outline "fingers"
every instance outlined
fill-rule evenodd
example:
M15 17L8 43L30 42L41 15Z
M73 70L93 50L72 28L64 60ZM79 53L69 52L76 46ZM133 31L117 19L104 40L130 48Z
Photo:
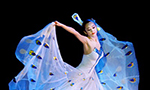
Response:
M54 22L56 26L61 26L62 24L60 22L56 21Z
M55 25L59 22L57 21L53 22L55 23Z
M59 22L57 21L54 22L56 26L59 26Z

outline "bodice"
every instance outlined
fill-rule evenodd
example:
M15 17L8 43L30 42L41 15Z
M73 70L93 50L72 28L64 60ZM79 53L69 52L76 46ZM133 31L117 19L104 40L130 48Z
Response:
M95 67L95 65L97 61L98 57L99 59L99 54L97 53L95 49L91 52L91 53L87 55L83 55L81 63L80 62L79 66L75 67L80 70L86 74L89 74L90 70L94 67Z

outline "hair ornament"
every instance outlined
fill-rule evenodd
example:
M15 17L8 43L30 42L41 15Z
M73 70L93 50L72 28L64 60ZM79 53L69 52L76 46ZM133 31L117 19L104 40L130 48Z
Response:
M96 25L97 25L96 20L95 20L93 18L85 20L88 21L92 22Z
M72 16L73 20L79 24L81 27L83 23L83 22L77 13L74 13Z
M81 26L83 26L83 22L79 16L78 13L74 13L72 16L73 20L79 24ZM97 25L96 20L95 20L93 18L85 20L88 21L93 22L97 27L98 32L100 29L101 28Z

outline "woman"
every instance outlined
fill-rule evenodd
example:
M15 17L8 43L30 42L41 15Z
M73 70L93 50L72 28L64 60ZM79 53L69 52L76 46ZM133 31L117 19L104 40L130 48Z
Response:
M84 32L87 36L87 37L80 34L76 30L57 21L53 22L49 24L44 28L35 34L26 36L22 39L18 45L15 53L18 60L22 62L25 66L23 70L9 83L9 89L12 90L16 89L17 90L114 90L118 89L123 90L137 90L138 88L139 79L138 66L136 60L134 49L132 43L119 41L114 37L110 34L106 33L94 20L88 19L82 23L78 15L75 13L73 17L75 21L79 21L78 23L84 27ZM63 28L74 35L82 42L84 51L82 62L77 67L73 67L70 65L64 62L62 58L58 47L55 29L55 26L59 26Z
M97 53L93 50L96 49L100 52L100 50L101 52L99 60L100 59L103 57L103 53L102 52L100 49L101 46L98 39L97 34L97 28L93 21L89 19L88 18L85 22L84 24L83 22L83 26L85 30L84 33L89 37L84 36L79 33L74 29L71 27L69 27L57 21L55 21L55 25L63 28L67 31L71 33L76 36L79 40L80 41L81 41L83 45L84 53L82 61L78 67L75 67L78 69L82 71L87 76L84 78L91 78L92 74L91 76L91 74L95 71L91 70L91 69L95 68L98 57L99 56L98 53ZM86 90L92 90L90 89L97 90L104 90L101 84L99 83L100 84L95 83L99 81L97 81L92 83L87 84L84 88ZM93 77L92 78L98 78L95 76ZM66 86L64 90L68 90L66 88ZM81 88L82 90L82 87Z

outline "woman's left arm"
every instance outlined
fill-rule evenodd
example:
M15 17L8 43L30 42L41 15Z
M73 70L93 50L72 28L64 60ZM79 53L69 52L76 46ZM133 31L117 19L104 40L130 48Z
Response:
M62 28L76 36L79 40L80 41L83 43L87 43L87 37L82 35L73 28L65 25L57 21L55 21L55 25L58 26L62 27Z
M67 31L75 35L77 32L74 28L67 26L57 21L55 21L55 25L61 27Z

